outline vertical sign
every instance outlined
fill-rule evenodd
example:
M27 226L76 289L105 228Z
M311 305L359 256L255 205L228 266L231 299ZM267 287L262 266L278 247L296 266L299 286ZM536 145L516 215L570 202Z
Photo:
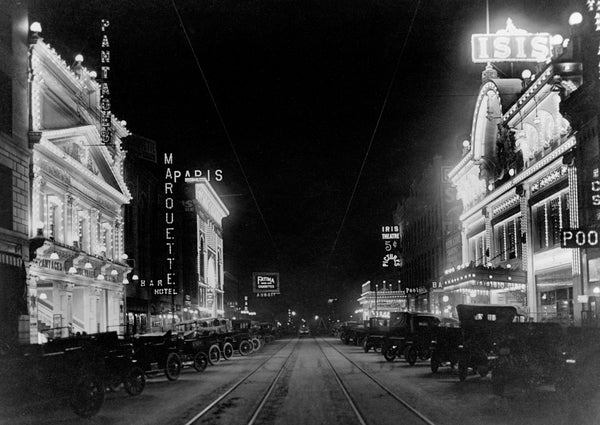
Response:
M381 226L381 237L384 242L385 255L382 260L382 267L389 267L390 263L394 267L402 267L402 259L397 255L399 247L400 231L399 225L393 225L391 226Z
M101 45L101 70L100 93L100 102L101 124L100 134L101 136L101 142L108 145L112 143L112 119L109 87L108 83L109 79L110 63L110 46L107 32L110 25L109 19L102 19L101 22L102 40Z
M177 291L175 269L175 248L174 207L174 193L173 189L175 180L170 166L173 164L173 153L164 153L164 165L166 166L164 187L165 201L165 226L166 262L166 279L165 283L166 287L153 289L156 295L177 295Z

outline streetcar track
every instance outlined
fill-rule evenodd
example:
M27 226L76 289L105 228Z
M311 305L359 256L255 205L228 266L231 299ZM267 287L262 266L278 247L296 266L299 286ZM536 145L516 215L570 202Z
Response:
M248 425L253 425L266 403L288 363L295 350L294 349L298 342L298 337L289 342L284 346L261 363L255 368L234 384L226 391L214 400L185 424L186 425L191 425L193 424L205 416L223 400L239 387L264 366L268 362L287 348L295 341L294 347L289 354L283 363L274 379L272 381L259 403L248 423Z
M436 424L387 387L371 374L364 369L329 342L323 338L319 339L325 343L344 358L389 395L403 406L428 425L436 425ZM334 375L343 392L350 404L358 419L362 425L366 425L364 417L356 405L354 401L348 392L335 369L323 349L321 344L318 344Z

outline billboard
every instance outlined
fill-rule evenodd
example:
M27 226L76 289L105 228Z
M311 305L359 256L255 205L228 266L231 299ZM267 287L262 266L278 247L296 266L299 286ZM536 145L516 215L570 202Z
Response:
M257 296L269 296L273 295L280 294L280 286L279 273L271 272L255 272L252 279L253 285L253 293L257 294Z

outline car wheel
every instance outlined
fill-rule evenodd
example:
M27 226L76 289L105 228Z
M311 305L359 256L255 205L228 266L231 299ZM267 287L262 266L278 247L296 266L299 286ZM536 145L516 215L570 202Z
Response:
M83 418L89 418L95 415L100 409L104 401L105 393L104 383L100 377L96 376L84 375L78 381L71 392L70 403L71 407L76 414Z
M410 346L405 349L404 354L405 360L412 366L416 363L418 355L418 353L415 347L414 346Z
M193 365L194 369L198 372L203 372L207 367L209 363L208 356L203 352L199 352L194 356Z
M460 359L458 362L458 367L459 379L461 382L466 380L468 373L468 360L466 359Z
M208 354L208 360L211 365L214 365L218 363L220 359L220 351L218 345L214 344L209 347Z
M487 376L489 370L487 366L478 366L477 368L477 372L482 378Z
M253 350L256 351L260 349L261 347L261 343L259 339L257 338L252 338L252 340Z
M430 361L430 368L432 372L433 373L437 373L439 369L440 365L440 362L433 355Z
M107 389L111 392L116 392L119 390L121 383L120 377L118 376L113 376L109 378L107 385Z
M252 346L251 342L247 340L244 340L240 342L239 351L241 356L246 356L252 352Z
M387 347L383 353L384 357L387 360L385 361L391 362L395 360L396 356L396 350L392 347Z
M169 353L166 360L165 365L165 374L168 380L173 381L177 380L181 371L182 365L181 359L178 354L174 353Z
M130 369L127 374L124 380L124 387L127 393L132 396L136 396L142 393L145 387L146 381L146 377L144 371L139 367L135 366Z
M491 380L492 392L496 395L503 396L505 391L506 381L504 374L495 369L492 371Z
M222 352L223 357L225 360L229 360L233 355L233 347L231 343L227 342L223 345Z

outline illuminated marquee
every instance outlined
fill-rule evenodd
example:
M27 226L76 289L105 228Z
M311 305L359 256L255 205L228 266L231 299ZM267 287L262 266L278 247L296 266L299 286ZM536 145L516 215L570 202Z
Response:
M101 70L100 93L100 102L101 124L100 134L102 143L107 144L111 144L112 140L112 119L110 97L109 86L108 86L110 66L110 47L107 32L110 23L107 19L102 19L101 24L102 37L101 48Z
M525 30L517 29L510 18L507 21L507 28L499 31L494 34L473 34L471 39L472 57L472 61L476 63L503 62L544 62L551 57L552 52L551 35L547 33L538 33L534 34L528 33Z
M258 272L253 274L253 293L258 294L280 294L280 288L279 273L261 272L263 273Z

